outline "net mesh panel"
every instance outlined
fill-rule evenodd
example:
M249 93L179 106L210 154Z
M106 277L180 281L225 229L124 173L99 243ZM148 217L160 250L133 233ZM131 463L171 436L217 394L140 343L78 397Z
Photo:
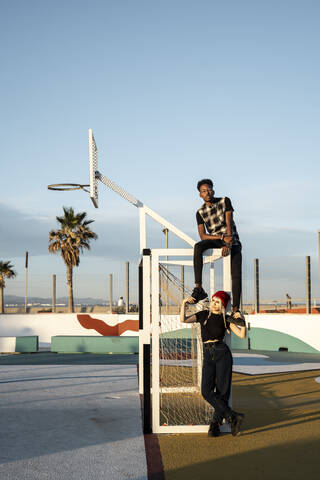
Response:
M201 391L202 347L200 325L195 323L191 324L181 324L178 314L182 299L191 294L191 291L179 277L173 273L170 265L170 272L165 265L160 264L159 268L160 278L160 294L159 298L160 310L160 333L159 337L160 363L160 425L176 426L181 425L206 425L210 423L213 412L212 407L202 398ZM186 316L194 314L198 310L208 308L209 302L200 302L196 305L186 304Z

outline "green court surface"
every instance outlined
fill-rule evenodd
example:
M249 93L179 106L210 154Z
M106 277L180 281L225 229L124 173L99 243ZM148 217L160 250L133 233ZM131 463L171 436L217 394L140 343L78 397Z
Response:
M320 421L320 384L316 380L320 375L320 370L258 375L246 375L235 373L233 377L233 409L244 412L246 416L241 435L236 437L226 434L217 438L210 438L205 434L184 434L158 435L165 477L166 480L206 479L210 478L258 480L269 479L282 480L319 479Z

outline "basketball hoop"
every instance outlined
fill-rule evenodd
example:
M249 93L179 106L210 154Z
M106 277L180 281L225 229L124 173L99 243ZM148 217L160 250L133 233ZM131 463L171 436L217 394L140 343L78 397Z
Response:
M91 185L83 184L64 183L62 184L52 184L47 187L49 190L62 191L82 190L83 190L88 193L91 193L84 187L88 187Z

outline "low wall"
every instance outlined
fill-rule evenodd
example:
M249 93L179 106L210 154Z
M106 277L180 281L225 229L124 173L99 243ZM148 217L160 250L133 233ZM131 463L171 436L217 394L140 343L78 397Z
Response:
M0 337L5 336L10 336L14 337L35 335L39 337L40 346L50 346L51 341L51 337L59 335L88 336L138 336L139 325L138 314L121 315L115 314L52 314L37 314L33 315L17 314L8 314L0 315Z
M126 336L130 337L138 336L139 322L137 314L122 315L100 314L62 314L8 315L0 315L0 337L25 337L38 336L40 346L51 346L51 337L60 336L80 336L93 337L102 336L107 337ZM307 353L320 352L320 315L294 314L258 314L254 315L246 315L246 321L249 328L247 337L244 341L233 335L232 342L233 348L247 349L248 348L259 350L271 350L275 351L282 347L286 348L292 352L302 352ZM171 331L185 329L186 325L180 323L179 315L170 315L169 321L165 321Z
M139 349L139 340L137 336L133 337L126 336L122 337L116 336L117 337L87 336L53 336L51 342L51 351L58 353L99 353L104 354L108 353L119 354L123 354L138 353Z
M294 314L258 314L254 315L245 315L247 326L247 335L246 339L241 339L232 333L232 349L241 349L264 350L277 351L281 348L285 348L290 352L315 353L320 353L320 315ZM180 318L176 315L171 315L170 320L165 322L168 330L163 336L175 338L178 329L180 338L191 338L190 327L180 323Z
M320 352L320 315L294 314L258 314L254 315L246 315L246 320L248 327L247 344L245 348L248 348L248 342L250 342L250 348L257 350L269 350L276 351L280 348L286 348L291 352L316 353ZM238 337L233 342L233 348L242 348L237 346Z
M0 353L33 353L38 351L38 336L22 336L18 337L0 336Z

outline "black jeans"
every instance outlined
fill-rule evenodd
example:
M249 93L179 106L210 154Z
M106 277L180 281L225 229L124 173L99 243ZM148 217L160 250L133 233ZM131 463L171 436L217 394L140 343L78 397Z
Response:
M205 400L214 408L213 421L217 421L221 424L223 419L227 418L231 415L232 411L228 405L228 401L230 396L232 375L232 368L233 362L232 355L227 345L223 341L218 342L203 344L203 361L202 378L201 393Z
M241 245L233 245L231 249L231 267L232 289L232 302L233 306L239 308L240 304L241 293L242 287L242 251ZM217 248L222 248L223 244L221 240L203 240L195 244L194 249L194 264L195 284L202 284L203 256L203 252L208 249Z

